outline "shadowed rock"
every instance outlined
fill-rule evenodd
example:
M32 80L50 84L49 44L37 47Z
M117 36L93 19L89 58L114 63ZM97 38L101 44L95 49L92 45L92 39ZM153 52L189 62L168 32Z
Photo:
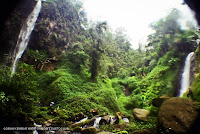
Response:
M152 132L151 131L147 129L142 129L144 130L137 130L131 133L132 134L152 134Z
M185 0L185 1L190 8L195 12L195 16L198 23L200 26L200 1L198 0Z
M152 101L152 105L156 107L160 107L164 101L165 101L171 97L168 96L162 96L159 98L154 98Z
M165 101L161 106L158 115L158 120L157 125L158 129L158 133L169 134L167 133L178 134L191 134L200 133L200 127L198 127L200 122L199 117L199 108L196 102L193 101L189 99L183 98L175 97Z

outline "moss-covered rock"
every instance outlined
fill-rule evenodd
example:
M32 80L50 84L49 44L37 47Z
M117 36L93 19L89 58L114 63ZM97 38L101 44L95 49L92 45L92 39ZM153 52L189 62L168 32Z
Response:
M73 127L73 132L81 133L82 132L82 128L80 127L75 127L74 129Z
M183 98L174 97L165 101L161 106L158 115L158 123L157 125L158 129L158 133L167 133L180 134L178 133L184 134L200 132L200 128L198 126L199 122L200 124L199 111L199 107L196 102L193 101L189 99Z
M83 129L81 133L84 134L96 134L97 132L96 128L92 127L84 129Z
M147 129L142 129L144 130L137 130L131 133L132 134L152 134L152 132L151 131Z
M158 98L154 98L152 101L152 105L156 107L160 107L164 101L165 101L171 97L164 95L166 96L162 96Z

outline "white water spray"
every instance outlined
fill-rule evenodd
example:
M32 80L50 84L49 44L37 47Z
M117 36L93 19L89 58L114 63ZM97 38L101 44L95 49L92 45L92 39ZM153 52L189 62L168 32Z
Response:
M181 80L181 87L179 93L178 97L179 96L180 97L186 92L190 85L190 68L192 57L194 56L194 52L190 52L192 53L189 53L185 61L184 69Z
M31 13L28 17L26 21L23 25L19 35L16 47L14 51L14 59L12 69L11 76L15 73L16 69L16 64L21 57L25 50L28 44L30 37L31 34L35 26L35 23L37 19L41 9L42 4L41 0L38 0L38 1L36 5Z
M99 124L102 118L101 117L97 117L94 123L93 127L98 128L99 126Z

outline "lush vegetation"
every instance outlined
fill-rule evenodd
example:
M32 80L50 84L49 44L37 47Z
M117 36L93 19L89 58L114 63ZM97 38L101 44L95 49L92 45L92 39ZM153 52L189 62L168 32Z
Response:
M152 99L164 95L175 96L178 88L179 76L186 55L190 52L196 50L197 67L196 72L199 73L198 67L199 65L199 49L195 41L198 37L198 33L191 25L187 30L183 30L178 22L179 14L179 10L173 9L169 15L150 25L155 32L148 37L149 42L143 50L140 46L137 50L133 50L127 36L124 33L122 29L112 32L106 22L88 22L86 14L82 8L82 3L78 1L68 0L48 0L43 5L41 13L33 33L28 47L17 67L17 71L11 78L10 73L10 68L6 66L2 66L0 70L0 109L2 117L0 124L6 122L7 126L12 125L8 123L15 119L25 122L32 118L36 123L40 124L49 119L54 119L55 125L68 126L70 122L66 123L65 120L70 121L74 121L75 117L81 112L90 117L90 109L97 108L101 114L105 112L113 115L117 112L121 112L124 115L132 118L132 110L135 108L144 108L153 111L148 122L139 122L133 119L130 125L125 130L129 132L139 129L151 129L155 128L156 109L151 104ZM194 95L199 96L199 75L195 78L194 87ZM102 126L102 129L113 131L110 126ZM49 107L50 102L55 102L54 107ZM54 111L58 106L60 110ZM200 100L197 96L196 100Z

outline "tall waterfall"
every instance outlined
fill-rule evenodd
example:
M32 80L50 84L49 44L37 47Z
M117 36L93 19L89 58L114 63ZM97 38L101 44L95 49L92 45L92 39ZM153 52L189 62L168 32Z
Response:
M25 50L28 44L30 37L31 34L35 26L35 23L37 19L41 9L42 4L41 0L38 0L37 3L34 8L30 15L28 17L26 21L23 25L19 35L15 50L14 49L14 53L13 58L14 58L12 68L11 77L15 72L16 68L16 64L21 57Z
M184 69L183 72L181 80L181 87L179 92L179 96L180 98L183 94L184 93L186 92L190 85L190 71L191 65L190 67L192 58L194 56L194 52L190 52L192 53L189 53L185 61Z

